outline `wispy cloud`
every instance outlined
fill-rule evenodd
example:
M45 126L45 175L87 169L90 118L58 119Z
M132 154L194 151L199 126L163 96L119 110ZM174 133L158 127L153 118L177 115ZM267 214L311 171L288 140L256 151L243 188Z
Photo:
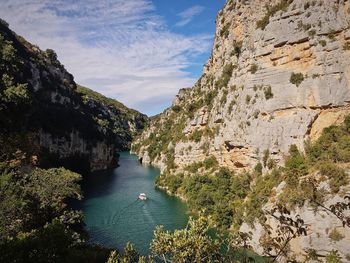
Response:
M127 105L149 113L155 113L168 104L180 88L192 85L195 80L184 70L191 65L195 57L209 50L211 42L211 36L205 35L190 37L172 33L167 28L163 18L155 13L153 3L149 0L106 0L102 1L88 0L2 0L0 12L0 17L10 23L10 27L33 43L37 43L43 49L50 48L55 49L61 61L74 76L77 82L92 88L108 96L119 99ZM191 11L185 10L183 17L192 17L201 10L197 8Z
M178 15L180 18L179 22L176 23L176 26L184 26L191 22L194 18L196 16L202 13L205 9L203 6L195 5L197 6L193 6L185 10L178 14Z

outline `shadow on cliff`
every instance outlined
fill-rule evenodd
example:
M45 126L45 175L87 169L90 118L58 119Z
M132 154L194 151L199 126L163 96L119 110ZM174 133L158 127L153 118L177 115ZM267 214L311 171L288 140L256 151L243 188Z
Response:
M82 182L82 188L85 197L94 198L96 198L109 195L114 193L115 191L114 184L117 179L117 174L113 172L116 169L111 169L107 170L95 172L85 174L84 178Z
M46 169L52 168L55 167L63 167L72 171L80 174L85 177L86 175L90 174L90 163L88 155L83 155L75 154L70 156L66 158L61 158L56 154L50 153L47 151L43 150L40 157L40 167Z

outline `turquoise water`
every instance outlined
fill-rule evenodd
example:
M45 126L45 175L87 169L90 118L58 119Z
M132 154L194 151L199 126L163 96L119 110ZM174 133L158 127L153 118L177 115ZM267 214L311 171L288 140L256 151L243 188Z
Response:
M156 225L163 225L166 229L171 230L183 228L187 223L188 218L186 205L178 199L168 195L162 191L155 189L154 181L159 174L159 170L152 167L145 167L140 164L137 157L126 152L121 152L119 163L120 166L112 171L98 173L88 176L84 181L83 188L85 197L82 203L82 208L85 218L86 228L90 236L90 241L108 247L122 249L129 240L134 244L141 254L148 254L149 250L149 244L153 237L153 232ZM139 193L146 193L148 199L145 201L137 200Z

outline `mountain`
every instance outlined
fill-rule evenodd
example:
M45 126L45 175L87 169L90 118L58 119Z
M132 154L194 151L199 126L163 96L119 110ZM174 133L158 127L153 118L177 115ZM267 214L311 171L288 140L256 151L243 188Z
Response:
M88 233L84 228L82 212L76 210L70 205L72 200L80 200L83 196L80 186L83 176L75 172L86 174L93 171L111 168L117 165L118 151L129 150L132 138L148 123L148 117L94 91L76 84L73 77L58 60L55 52L50 49L43 51L9 29L8 24L0 18L0 173L0 240L0 262L106 262L111 249L88 243Z
M213 51L201 77L192 89L182 89L174 100L173 106L152 122L151 127L144 132L139 144L134 143L134 150L140 154L145 162L151 162L165 168L166 149L171 143L174 147L174 160L177 165L184 166L198 160L204 160L208 154L216 157L220 164L236 169L253 168L263 157L264 151L268 149L272 159L278 163L283 162L283 156L287 154L290 145L295 144L302 150L305 140L318 138L323 128L340 122L349 111L350 94L349 87L349 46L350 32L348 28L347 2L328 4L322 1L303 6L304 1L274 1L268 12L265 8L266 1L229 1L217 17L217 29ZM156 138L147 140L148 134ZM162 136L163 140L159 141L156 135Z
M134 110L129 109L119 102L105 97L98 93L75 84L73 77L58 60L55 52L49 49L44 52L10 30L6 22L1 20L0 27L0 36L1 56L0 67L2 75L0 82L0 141L3 146L0 151L2 159L17 159L16 155L23 154L24 162L45 168L55 166L64 166L73 170L86 172L111 168L117 164L117 151L127 150L134 135L143 128L148 119L146 116Z
M300 258L309 251L339 251L344 260L350 257L346 248L350 238L350 230L342 227L342 221L329 211L315 212L315 204L323 204L326 208L342 199L349 190L349 135L346 116L350 115L350 30L349 1L256 0L248 1L238 1L228 0L217 16L217 27L212 54L203 70L203 75L192 88L181 89L170 107L157 117L151 120L150 124L132 144L132 151L138 154L143 163L158 166L163 172L157 182L158 186L185 199L193 211L199 211L203 209L217 221L219 226L251 234L251 245L258 253L268 255L277 251L275 239L280 230L278 218L266 213L267 209L283 205L294 217L298 215L310 226L307 237L295 236L287 254L291 258ZM339 239L331 235L340 231ZM322 202L316 199L322 195Z

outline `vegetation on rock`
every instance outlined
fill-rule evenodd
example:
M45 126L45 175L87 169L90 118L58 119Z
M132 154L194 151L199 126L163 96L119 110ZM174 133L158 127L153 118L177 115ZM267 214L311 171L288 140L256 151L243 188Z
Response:
M349 175L343 171L340 164L349 162L350 149L347 144L350 139L350 116L348 116L342 125L329 127L324 130L321 136L316 142L306 144L306 154L301 154L296 146L292 145L284 167L276 168L269 172L262 175L262 165L258 164L254 172L238 174L225 168L220 168L216 162L209 159L201 163L195 163L187 167L184 174L162 174L157 181L157 185L185 198L192 212L201 211L207 216L211 217L218 231L237 231L244 222L252 225L259 220L262 224L266 219L266 212L263 207L276 195L276 187L283 182L284 186L282 191L275 199L278 205L293 210L296 206L301 207L307 202L317 209L328 197L340 192L341 188L349 183ZM319 188L319 184L324 181L323 176L328 180L330 188ZM266 150L265 166L271 160ZM337 240L341 237L333 233L329 237Z
M267 9L266 13L262 19L257 21L256 26L261 29L264 30L269 23L270 17L274 16L278 11L286 11L290 4L290 1L288 0L281 0L276 4L271 6L267 5L266 8Z
M1 73L0 82L0 142L10 143L9 137L20 137L24 138L30 136L32 140L27 140L27 144L32 144L37 160L37 164L43 167L62 166L84 172L96 169L94 159L95 155L91 152L101 144L111 154L102 156L99 160L105 162L105 167L112 167L116 160L115 151L128 149L134 134L142 129L148 120L146 116L128 108L116 101L105 97L89 89L76 85L71 74L69 74L57 59L56 53L52 50L42 51L11 31L5 24L0 23L0 69ZM69 143L73 136L75 140L74 145L85 143L87 147L78 147L69 154L69 149L65 149L64 144ZM23 143L12 146L24 151ZM1 154L8 154L9 151L1 149ZM78 162L82 166L73 165L72 162ZM62 145L57 145L56 139L60 141Z
M301 73L294 73L294 71L291 75L290 79L290 83L294 84L298 87L304 80L304 75Z

